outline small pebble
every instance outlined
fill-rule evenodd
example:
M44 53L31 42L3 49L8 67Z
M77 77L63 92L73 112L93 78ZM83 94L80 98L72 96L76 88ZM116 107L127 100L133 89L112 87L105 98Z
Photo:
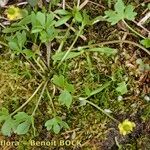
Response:
M144 100L147 100L145 101L150 102L150 97L146 95L144 98Z
M118 100L119 102L123 100L123 97L122 96L118 96Z
M109 109L105 109L103 110L107 113L111 113L113 112Z

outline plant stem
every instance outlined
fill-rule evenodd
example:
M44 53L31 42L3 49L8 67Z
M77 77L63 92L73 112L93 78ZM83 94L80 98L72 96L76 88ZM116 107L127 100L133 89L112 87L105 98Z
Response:
M50 70L49 69L46 63L42 57L39 57L41 64L41 66L43 66L44 71L46 70Z
M62 3L63 6L64 11L65 9L65 4L66 4L65 0L63 0L63 5Z
M84 0L84 2L80 5L79 9L80 7L80 10L84 8L82 7L85 7L89 1L90 0Z
M61 52L61 51L66 40L70 30L71 30L72 24L73 26L73 21L72 21L68 28L62 41L61 42L57 51L57 53Z
M50 68L48 66L49 65L49 60L50 60L51 42L48 43L47 44L45 44L47 48L47 63L42 56L40 49L41 49L41 45L43 44L40 42L39 46L38 46L38 49L40 53L38 54L38 59L40 59L40 61L38 62L40 66L40 62L41 62L41 67L40 68L42 67L43 68L42 70L48 70ZM48 58L49 57L49 59ZM42 66L44 66L42 67ZM44 68L43 67L44 67Z
M54 13L55 12L49 11L56 17L54 18L60 19L60 17ZM81 35L80 36L85 42L87 39L85 36ZM72 27L71 28L71 30L74 32L76 32L76 29ZM68 23L67 23L64 24L68 27L70 26Z
M56 115L56 111L54 105L54 104L51 97L49 92L48 89L46 89L47 95L50 101L54 114L55 117Z
M86 102L99 110L108 117L114 121L118 123L120 122L113 117L107 113L102 109L98 106L92 102L87 100L85 100Z
M8 44L4 43L5 42L0 41L0 44L4 46L9 47Z
M34 118L35 117L31 116L32 128L33 128L34 136L36 136L36 129L34 125Z
M12 113L10 114L11 116L18 112L19 111L31 101L32 99L37 93L42 86L44 82L44 80L38 87L29 99L24 103L17 109Z
M44 85L41 93L35 107L31 116L34 116L40 102L42 98L44 92L46 88L48 81L46 81Z
M50 42L46 44L47 50L47 65L49 69L50 66L50 61L51 49L51 42Z
M30 60L26 58L26 56L22 53L23 56L30 64L36 71L43 79L43 76L34 65ZM4 43L5 42L0 41L0 44L4 46L9 47L8 44Z
M129 26L125 20L122 20L125 25L133 32L140 37L144 39L145 39L145 37L136 31L131 27Z
M28 61L33 68L33 70L34 68L36 72L44 79L44 77L38 70L35 66L30 60L26 58L26 57L22 52L23 57Z
M150 55L150 51L146 49L146 48L139 44L128 40L115 40L111 41L108 41L95 44L94 44L83 46L77 48L71 49L75 51L78 50L79 51L83 49L91 48L95 46L100 46L112 44L118 43L116 44L120 43L118 44L123 43L125 43L133 45L141 49L147 53L149 55Z
M1 23L0 22L0 26L4 28L7 28Z
M44 74L45 72L45 70L44 69L38 61L34 58L33 58L36 63L42 71Z
M77 8L79 9L80 4L80 0L77 0Z
M81 27L78 32L73 42L63 57L58 65L58 69L59 67L66 58L67 57L69 53L72 49L74 45L78 39L84 27L85 26L81 26Z
M92 63L90 58L89 53L86 52L86 58L88 66L89 74L90 72L91 77L93 77L92 70Z
M141 24L135 21L131 21L133 22L138 26L148 33L149 35L150 33L150 31L147 29Z

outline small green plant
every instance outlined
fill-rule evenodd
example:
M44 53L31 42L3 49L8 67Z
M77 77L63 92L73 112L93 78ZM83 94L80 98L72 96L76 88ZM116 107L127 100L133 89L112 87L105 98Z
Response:
M11 53L17 57L23 58L24 63L28 63L32 67L39 84L37 88L31 96L17 109L13 113L9 113L7 109L2 109L0 114L0 118L2 125L1 132L6 136L11 136L12 133L15 133L19 135L26 134L32 126L35 135L36 129L34 126L35 115L40 103L45 96L50 102L53 111L50 119L46 121L45 126L47 130L51 130L58 135L61 129L69 129L68 124L60 117L55 105L56 101L60 106L70 109L74 99L76 90L73 84L69 82L68 78L64 74L61 70L65 70L64 65L68 59L72 59L81 55L95 52L103 55L105 54L110 57L116 55L117 50L112 48L102 46L90 47L74 48L75 45L80 36L82 35L86 26L92 25L93 20L91 20L89 16L85 10L81 11L76 5L70 12L70 10L58 9L54 11L45 12L37 11L32 11L27 13L29 14L22 19L12 23L10 27L3 29L3 33L8 44L3 44L11 50ZM25 106L29 104L36 95L38 95L35 105L31 114L26 113L21 111ZM69 32L73 29L75 33L74 38L69 48L63 47L69 38ZM107 83L98 89L90 93L88 96L89 97L96 94L104 89L111 83ZM59 48L53 52L51 42L56 42ZM61 32L61 27L65 25L68 22L70 22L69 26L66 28L66 32ZM51 89L48 87L54 87L58 92L53 95ZM36 1L35 5L32 1L28 1L32 7L36 5L38 1ZM44 47L46 47L46 51L40 50ZM74 23L76 26L76 31L73 27Z
M98 17L91 19L86 10L81 11L80 7L74 6L73 9L56 9L53 12L52 5L56 6L59 0L52 0L48 11L44 10L30 10L27 15L19 20L12 22L11 26L2 30L6 43L0 42L0 43L8 48L13 55L24 63L28 63L33 68L32 75L37 82L37 87L31 96L18 108L11 113L5 108L0 111L0 122L2 126L1 131L3 135L10 136L14 133L19 135L23 135L30 131L30 127L34 130L34 135L36 135L36 128L34 122L39 112L41 100L47 103L45 110L46 112L46 119L43 124L46 129L55 133L55 134L59 134L61 130L69 129L68 119L63 119L62 115L62 111L68 111L73 108L74 103L80 103L80 106L90 105L97 109L105 115L117 123L121 135L125 135L132 132L135 124L129 120L125 120L121 123L113 117L113 113L110 114L110 109L105 109L94 102L91 99L97 97L105 100L105 92L113 91L111 95L119 95L122 100L122 95L127 94L129 89L127 87L128 83L125 82L119 67L117 69L118 73L112 76L108 74L102 75L98 72L95 76L96 69L92 66L95 62L100 64L99 61L104 61L104 59L113 59L119 51L115 48L111 48L104 45L123 43L131 44L140 48L149 54L149 51L145 48L149 48L149 39L145 38L130 27L125 21L126 20L133 21L137 14L134 10L134 8L131 4L126 6L122 0L117 0L114 10L105 11L105 18ZM107 41L96 44L89 44L81 47L77 42L81 36L83 39L83 34L87 27L105 19L113 25L117 24L119 21L123 21L126 26L139 36L143 38L140 45L132 41L124 40ZM90 73L87 78L81 77L85 80L91 79L96 82L94 88L86 87L81 90L79 86L85 83L80 83L76 85L69 81L69 76L67 70L76 65L76 60L74 61L77 57L87 61L87 69ZM28 0L29 4L33 7L37 5L38 1L36 0L32 1ZM21 110L26 107L29 103L33 104L30 110L26 109L27 113ZM145 69L148 67L141 61L137 64ZM107 76L109 79L102 80L103 76ZM47 110L50 107L52 111L50 114ZM94 60L92 60L91 56L94 52ZM82 68L82 63L78 65ZM101 55L101 59L97 57Z

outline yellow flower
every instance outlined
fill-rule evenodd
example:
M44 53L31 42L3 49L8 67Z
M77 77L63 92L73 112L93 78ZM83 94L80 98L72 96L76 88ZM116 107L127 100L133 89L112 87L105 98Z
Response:
M120 122L118 126L120 133L120 134L125 135L126 135L132 132L134 127L136 126L134 122L132 122L127 119L125 120L121 123Z
M17 7L13 6L10 6L6 11L7 18L10 20L17 20L22 18L22 16L21 9Z

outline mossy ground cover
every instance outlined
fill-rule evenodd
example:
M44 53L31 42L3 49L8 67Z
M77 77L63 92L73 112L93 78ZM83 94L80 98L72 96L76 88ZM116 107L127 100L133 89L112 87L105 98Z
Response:
M36 6L29 0L29 4L24 4L18 7L26 14L23 18L18 18L13 20L9 20L6 10L10 7L0 9L2 18L0 43L1 47L0 52L0 107L8 110L12 120L4 131L4 123L9 119L3 120L0 116L1 128L0 145L2 149L34 150L47 150L51 149L68 150L72 149L91 150L115 150L119 149L124 150L150 149L150 122L149 118L150 116L149 63L149 47L142 45L141 40L143 40L142 36L148 39L149 23L149 19L144 25L144 29L137 26L134 21L139 21L149 10L147 1L123 1L126 5L129 4L133 5L137 14L135 20L123 22L119 20L115 25L111 25L109 21L106 20L104 12L110 9L114 10L114 6L117 1L109 1L104 0L100 1L67 1L61 2L56 0L51 2L44 2L40 1ZM117 125L127 119L136 125L129 134L122 135ZM20 129L19 125L26 122L26 120L17 120L16 114L23 112L22 117L32 119L27 132L28 124ZM21 2L14 1L6 4L16 6ZM53 125L46 126L46 121L53 119ZM31 22L29 17L24 23L20 23L24 18L31 15ZM138 35L127 26L126 22L140 35ZM46 18L41 22L37 17ZM64 3L66 11L61 11ZM80 5L80 12L75 6ZM51 17L46 14L53 14L55 18ZM9 129L10 123L14 126ZM34 19L39 21L37 25ZM20 28L14 30L16 26ZM1 112L2 117L5 112ZM61 21L58 17L63 18ZM83 28L82 32L78 32ZM39 87L39 91L35 92ZM50 23L46 20L51 20ZM7 19L8 26L5 19ZM48 27L51 29L49 32ZM19 124L15 123L19 121Z

